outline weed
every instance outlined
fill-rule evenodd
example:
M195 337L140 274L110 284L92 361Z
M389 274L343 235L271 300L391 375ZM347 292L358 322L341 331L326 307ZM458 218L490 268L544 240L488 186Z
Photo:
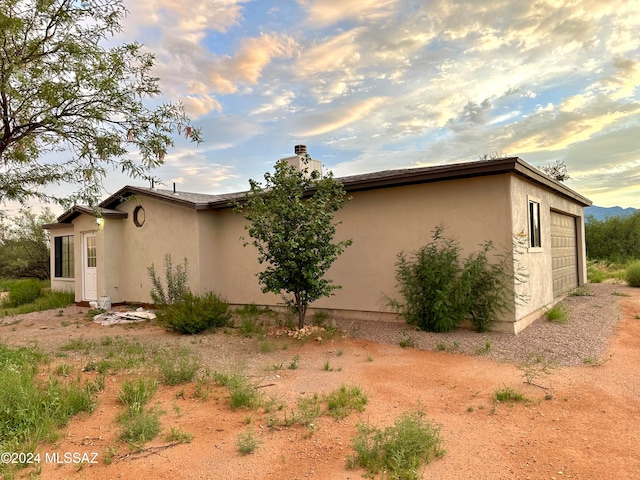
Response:
M614 296L625 297L631 297L631 295L626 293L617 291L614 291L610 294Z
M170 330L185 334L196 334L211 328L218 328L228 326L232 315L228 311L228 305L223 298L212 292L209 292L204 295L195 295L189 292L182 294L181 298L167 307L165 312L162 316L162 323Z
M366 357L366 361L369 362L373 362L373 357L369 354L367 353Z
M558 303L548 310L545 315L547 320L550 322L556 323L565 324L569 322L569 318L568 313L566 308L562 303Z
M344 352L342 349L338 349L336 352L336 356L340 357L341 356L345 353Z
M155 393L157 389L157 383L155 379L140 378L135 380L128 380L123 383L118 394L118 399L122 404L126 406L130 414L136 414L142 412L144 405L146 405Z
M475 410L473 406L469 406L467 409L467 412L471 413L475 412L473 411Z
M103 450L103 460L106 465L110 465L118 454L118 448L116 447L108 447Z
M347 468L364 467L371 477L381 472L389 478L415 480L419 478L419 470L423 462L428 463L434 459L443 456L445 452L442 446L439 427L425 420L421 410L404 414L395 421L394 425L382 430L363 423L357 424L358 436L353 438L353 445L356 455L348 458Z
M193 394L193 398L197 398L206 401L209 399L210 393L211 391L209 387L209 384L206 378L200 377L196 379L196 383Z
M261 352L266 353L272 352L276 350L277 348L276 344L273 342L266 340L264 340L259 343L259 348Z
M337 419L341 419L347 417L352 410L363 411L367 402L367 397L358 386L348 387L341 385L338 389L326 396L325 399L327 406L327 413L331 416Z
M156 411L142 411L135 413L128 411L118 416L118 420L121 425L119 439L135 445L140 445L155 438L160 432L160 423L159 419L160 413Z
M71 368L69 365L65 364L59 364L54 371L55 374L61 376L67 377L69 376L71 372Z
M246 432L238 435L236 444L240 452L243 456L254 452L257 448L260 442L253 436L253 431L250 427Z
M200 359L192 354L188 349L184 348L168 352L164 352L159 357L157 361L161 380L165 385L177 385L191 382L202 365Z
M66 351L75 351L77 352L82 351L87 355L95 346L96 348L96 343L92 341L88 341L83 338L85 337L81 337L76 339L70 340L68 343L61 346L59 350Z
M260 407L263 403L262 397L257 389L257 386L253 384L244 376L237 374L231 376L215 372L213 375L215 381L220 384L227 387L230 394L231 407L233 410L244 407L254 409Z
M316 311L313 315L312 321L313 325L318 326L323 326L327 320L331 319L332 317L331 313L326 311L320 310Z
M293 370L295 370L299 368L299 366L300 356L296 354L292 359L291 363L289 364L288 369Z
M399 346L402 348L414 347L415 343L413 339L407 332L403 330L401 334L401 338L399 342Z
M328 359L324 361L323 370L328 371L333 371L333 369L334 368L330 367L330 363Z
M278 363L280 364L275 364L271 366L271 369L275 371L279 371L282 370L283 366L283 362Z
M583 286L584 287L580 287L576 288L569 293L569 296L577 297L586 296L594 296L593 294L589 292L588 288Z
M170 432L165 436L165 440L169 442L177 442L181 444L191 443L193 439L193 434L184 431L176 427L171 427Z
M523 394L509 387L504 387L504 388L494 391L493 398L494 402L503 403L507 402L511 403L516 402L529 402L530 400Z
M598 366L602 365L602 362L596 357L590 356L583 358L583 364L588 365L594 366Z
M484 355L488 354L491 350L492 348L492 344L490 341L486 341L484 346L480 347L475 351L476 355Z
M444 343L437 343L436 345L436 349L439 351L446 351L447 349L447 345Z
M526 383L532 385L536 378L549 375L555 367L555 362L550 358L540 354L532 353L528 355L528 356L526 361L519 366L523 373Z

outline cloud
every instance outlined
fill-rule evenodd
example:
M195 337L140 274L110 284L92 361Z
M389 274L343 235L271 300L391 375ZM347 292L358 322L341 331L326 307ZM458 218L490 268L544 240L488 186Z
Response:
M321 112L314 112L303 115L299 120L304 129L292 132L293 137L311 137L329 133L362 119L383 105L388 99L377 97L367 99L356 104L346 104L340 107L334 106L330 109L325 110Z
M394 13L399 0L298 0L298 4L307 12L307 23L324 27L329 25L347 20L356 20L360 22L369 22L379 20L387 17Z

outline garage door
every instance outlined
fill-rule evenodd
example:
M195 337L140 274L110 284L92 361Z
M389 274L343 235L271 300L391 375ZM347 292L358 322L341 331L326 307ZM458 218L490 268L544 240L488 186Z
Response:
M577 287L578 281L576 226L575 218L567 215L551 211L551 218L552 271L553 285L553 292L555 298Z

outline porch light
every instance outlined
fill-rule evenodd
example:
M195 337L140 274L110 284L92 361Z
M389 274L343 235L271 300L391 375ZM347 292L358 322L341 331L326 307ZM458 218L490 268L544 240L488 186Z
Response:
M102 225L103 221L104 220L100 217L96 218L96 224L98 225Z

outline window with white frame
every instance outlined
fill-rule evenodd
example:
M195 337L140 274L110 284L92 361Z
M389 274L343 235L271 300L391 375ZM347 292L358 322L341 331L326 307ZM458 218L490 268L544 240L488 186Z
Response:
M54 276L57 278L74 278L74 238L72 234L67 236L60 236L54 237L54 262L55 266L54 271Z
M540 206L540 202L532 199L529 199L528 203L529 207L529 213L528 211L529 221L529 248L542 248L541 237L541 229Z

